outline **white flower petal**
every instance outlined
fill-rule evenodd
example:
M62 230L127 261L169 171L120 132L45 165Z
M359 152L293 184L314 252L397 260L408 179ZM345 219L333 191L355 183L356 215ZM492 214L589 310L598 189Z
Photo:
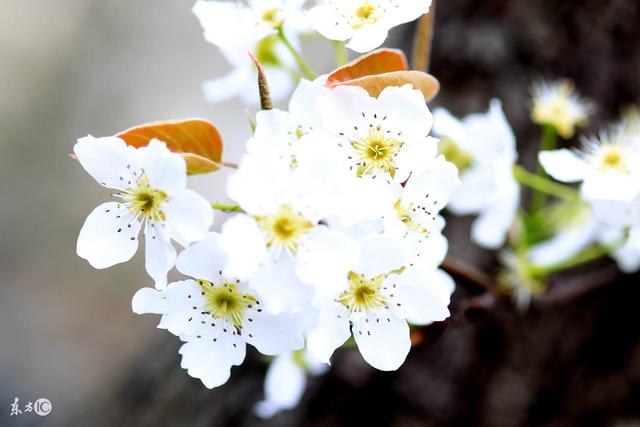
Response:
M145 231L145 267L147 272L154 280L157 289L165 289L167 282L167 275L169 271L174 265L176 257L176 251L167 236L163 225L157 225L147 224Z
M358 243L359 248L358 259L354 267L354 271L369 278L382 274L387 274L392 271L400 268L405 265L409 257L408 248L403 240L395 236L391 236L383 234L371 234L361 239Z
M101 185L106 187L119 189L124 187L123 182L132 180L132 174L131 169L136 167L134 154L136 150L132 147L128 146L122 139L115 137L111 137L95 138L91 136L87 136L78 140L74 147L74 152L79 162L86 171Z
M316 107L318 100L329 93L330 89L325 86L326 77L322 76L312 82L305 79L301 80L298 86L292 95L289 104L289 109L290 113L296 116L300 120L302 124L316 128L321 127L321 120Z
M219 244L220 235L215 233L211 233L202 240L190 246L179 254L176 263L176 267L179 272L197 279L202 279L211 282L216 283L220 277L220 273L226 264L227 260L227 255L221 248Z
M159 189L171 195L185 189L187 177L186 172L186 163L182 156L172 152L167 148L165 143L153 138L148 145L137 149L136 154L138 166L142 169L147 176L152 187Z
M200 239L205 236L212 224L214 217L213 210L209 202L193 190L182 190L171 195L162 210L165 214L170 236L179 243L184 246Z
M538 156L540 163L546 172L556 180L569 183L583 180L588 175L588 165L572 151L567 149L561 149L550 151L541 151Z
M366 53L371 51L382 45L388 37L388 27L382 23L378 24L368 24L353 32L353 36L346 45L346 47L360 53Z
M308 14L311 24L321 35L329 39L342 41L346 40L352 36L353 30L338 12L334 6L328 5L318 5L311 9Z
M561 230L549 240L539 243L532 247L529 254L529 258L532 264L539 266L544 266L553 265L568 260L594 242L597 226L599 225L589 218L585 223L567 230Z
M246 351L246 345L237 335L225 334L221 334L217 341L198 339L191 339L180 348L179 352L182 356L181 367L187 370L190 376L200 379L207 388L213 388L224 384L228 379L230 375L230 370L232 366L241 364L245 357Z
M162 291L150 288L144 288L139 290L132 299L132 309L135 314L161 314L162 318L158 327L167 330L177 336L187 333L191 333L193 329L194 304L201 305L201 289L198 283L192 280L171 283Z
M222 226L221 235L219 242L221 247L229 257L224 270L227 277L236 277L242 280L248 279L256 270L266 255L267 251L264 235L255 220L250 216L243 214L238 214L226 221Z
M324 363L329 363L333 353L338 348L348 339L351 334L349 327L349 313L345 307L340 304L335 302L331 302L324 306L320 313L318 325L309 332L307 343L307 348L310 355L318 361Z
M265 378L265 384L264 389L265 395L265 399L256 405L256 414L263 419L270 418L281 411L295 408L300 400L306 388L306 374L302 368L296 363L291 353L287 353L275 358L270 365Z
M108 202L99 206L89 214L80 232L77 243L77 255L86 260L95 268L102 269L127 261L133 257L138 247L138 237L140 229L140 223L132 218L123 206L115 202Z
M297 258L296 272L302 281L313 284L321 298L335 298L345 289L347 274L354 265L358 255L358 247L355 241L345 233L320 226L311 231L300 248Z
M275 260L273 257L267 257L262 264L249 279L249 286L254 289L258 293L266 311L273 314L278 314L302 308L309 299L314 289L309 285L302 283L295 273L295 268L291 257L287 254L283 254Z
M278 355L287 352L298 350L304 347L304 339L299 328L300 319L297 316L289 314L273 315L264 311L255 304L252 308L247 310L243 324L242 335L245 341L255 347L261 353L267 355Z
M369 95L364 88L356 86L339 86L330 91L327 95L318 101L318 110L322 118L324 127L331 133L336 135L342 133L348 138L359 135L358 129L363 130L367 129L368 122L364 116L372 116L376 111L377 106L376 100Z
M374 314L368 313L361 319L353 322L353 334L359 350L366 362L375 368L384 371L390 371L397 370L404 362L409 352L411 346L409 326L406 321L395 317L391 312L383 311Z
M207 102L213 104L227 101L235 97L242 92L252 79L253 75L251 69L247 67L245 68L236 68L224 76L204 81L202 84L202 91ZM259 101L259 96L257 90L250 105L256 105Z
M427 270L412 267L399 274L390 275L385 281L387 297L391 308L398 318L405 319L413 324L422 325L437 321L445 320L450 314L448 308L451 292L455 286L450 276L440 270Z
M506 176L501 182L501 188L496 189L490 205L485 210L481 211L480 216L473 222L471 233L472 240L481 246L486 248L495 249L503 245L516 215L519 204L519 187L512 177Z

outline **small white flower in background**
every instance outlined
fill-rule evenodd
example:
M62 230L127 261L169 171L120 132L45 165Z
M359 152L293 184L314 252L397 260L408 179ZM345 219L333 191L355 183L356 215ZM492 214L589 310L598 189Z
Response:
M183 157L168 150L163 142L152 140L148 146L136 149L127 145L123 140L115 137L95 138L90 136L79 139L74 148L74 152L83 168L102 186L115 190L114 196L116 201L104 203L96 208L87 218L78 237L77 253L94 267L102 269L127 261L137 252L139 231L144 233L146 251L145 264L147 272L155 281L156 287L164 288L167 274L174 264L176 254L171 239L184 246L201 238L206 234L213 221L213 212L209 203L195 192L186 188L187 180L186 165Z
M533 297L543 292L546 288L546 284L533 276L530 264L526 254L521 254L511 251L503 251L500 256L502 268L498 276L498 280L501 286L510 293L519 310L525 311L529 306Z
M445 258L448 247L448 243L442 233L445 223L439 212L444 208L460 185L457 168L451 163L445 160L443 155L436 158L425 160L424 169L414 174L407 182L404 187L397 186L397 200L393 206L393 210L384 217L384 228L387 233L401 235L409 242L413 256L410 261L421 264L433 260L432 267L437 268Z
M603 132L597 137L583 139L582 147L578 150L563 149L539 152L539 160L546 172L556 180L569 183L582 182L582 192L585 198L592 199L631 201L640 193L640 136L633 133L629 134L623 127L611 132Z
M592 202L594 216L599 223L598 234L598 241L613 248L611 255L616 261L620 269L626 273L633 273L640 270L640 196L631 202L600 200L596 200Z
M132 301L133 311L138 314L151 313L163 315L158 328L166 329L186 342L179 351L182 356L182 366L191 376L201 379L206 387L212 388L227 382L232 366L241 364L245 357L246 343L253 345L264 355L277 355L300 349L305 345L301 331L302 323L298 317L290 314L275 316L263 310L261 301L252 292L244 282L224 274L223 269L226 262L226 256L219 246L219 235L212 234L183 251L178 258L176 266L180 272L196 279L172 283L162 292L147 287L138 291Z
M305 350L278 355L271 363L266 375L264 389L265 399L257 403L255 410L257 415L264 419L271 418L281 411L296 408L306 388L308 375L316 376L325 373L328 369L328 365L317 361Z
M329 39L343 41L349 40L346 46L351 49L360 53L366 53L378 47L384 43L391 28L417 19L428 11L431 5L431 0L321 0L309 13L311 24L320 34Z
M393 187L405 182L413 172L421 169L425 162L437 156L437 140L428 136L431 129L432 117L421 92L413 89L411 85L400 87L386 87L376 100L363 89L355 86L339 86L318 101L318 109L325 131L336 137L336 142L342 155L334 161L343 168L342 186L345 196L341 203L341 219L347 227L361 220L381 217L386 209L396 201Z
M204 37L210 43L218 47L234 69L226 76L209 80L203 83L203 89L206 99L212 103L221 102L237 96L244 102L251 105L259 105L259 95L256 87L257 71L247 52L252 52L264 67L273 101L277 102L287 97L293 88L295 79L290 72L295 69L296 63L291 54L277 37L278 28L282 26L284 32L291 43L297 48L299 47L298 35L308 30L302 9L305 0L271 0L251 1L247 3L228 1L213 1L199 0L192 9L204 30Z
M565 139L571 139L575 133L576 128L586 125L589 115L592 113L593 107L591 103L581 98L574 88L573 82L569 80L563 80L551 82L540 80L532 85L531 91L532 97L531 117L534 123L553 127L558 134Z
M324 274L324 281L315 282L319 292L325 296L315 301L320 308L319 323L308 333L308 351L319 361L328 363L334 351L344 343L352 333L363 358L372 366L386 371L399 369L405 359L411 346L408 322L419 325L446 319L449 315L448 304L453 287L451 278L442 271L408 266L409 250L401 238L383 234L370 234L354 242L352 252L345 255L339 264L324 264L322 256L318 256L312 249L305 261L309 270L332 270L334 274Z
M447 208L456 215L480 214L472 226L471 236L474 242L484 247L494 249L504 244L508 232L514 220L520 200L520 192L519 187L513 175L513 167L517 159L515 137L509 125L498 100L492 100L487 114L472 114L461 120L456 119L445 109L440 108L434 111L434 133L442 138L439 147L440 151L447 159L458 167L461 181L460 189L453 195Z

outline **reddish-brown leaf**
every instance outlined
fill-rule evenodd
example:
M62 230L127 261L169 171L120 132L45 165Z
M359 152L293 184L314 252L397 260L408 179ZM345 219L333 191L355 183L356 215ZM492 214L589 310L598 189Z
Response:
M146 146L153 139L157 139L166 143L168 149L183 156L187 164L187 173L192 174L199 174L212 172L218 170L222 159L223 145L219 132L213 124L203 119L188 119L151 123L134 127L115 135L123 139L127 144L136 147Z
M393 49L380 49L361 57L346 65L336 70L328 77L326 85L332 87L343 85L359 86L363 88L373 97L379 96L383 89L389 86L401 86L409 83L422 92L427 102L433 99L439 91L439 82L432 75L422 72L409 70L406 57L402 51Z

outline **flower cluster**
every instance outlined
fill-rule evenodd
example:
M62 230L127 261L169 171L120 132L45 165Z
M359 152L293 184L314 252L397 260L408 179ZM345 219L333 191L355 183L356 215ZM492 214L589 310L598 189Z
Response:
M203 85L203 91L207 100L212 103L225 101L236 96L249 105L258 105L259 99L255 87L256 73L255 68L247 52L251 52L264 67L270 86L272 99L276 102L283 100L290 94L300 76L300 71L305 78L313 78L307 66L298 71L295 64L300 62L299 52L301 36L316 32L329 39L339 41L349 40L346 47L360 53L372 51L384 43L391 28L414 20L428 12L431 4L431 0L321 0L309 10L304 10L306 0L250 0L246 2L222 0L198 0L193 9L204 31L205 39L220 49L221 53L234 69L226 76L205 81Z
M214 125L201 119L155 123L134 128L112 137L78 139L73 157L100 185L111 190L112 200L97 207L88 217L77 240L77 254L96 268L106 268L131 259L144 238L146 270L156 286L140 289L132 299L133 312L161 315L159 326L181 339L182 368L210 388L223 385L245 357L247 343L273 359L265 384L265 399L255 407L262 418L295 406L305 388L306 374L322 374L339 347L356 346L365 361L378 370L391 371L401 367L411 349L410 327L446 320L455 283L441 267L448 251L443 208L457 215L478 215L471 227L470 239L486 249L504 249L499 256L503 268L496 278L522 309L547 288L547 276L610 254L624 271L640 271L640 112L629 114L617 125L583 141L580 149L557 148L558 138L571 139L586 124L594 106L577 94L571 81L539 82L532 87L531 118L543 130L538 170L534 173L517 164L516 139L498 99L491 100L488 111L458 119L442 107L432 114L427 104L439 91L439 82L423 70L410 70L403 52L382 48L345 65L346 48L365 53L383 44L391 28L418 18L430 10L430 0L321 0L305 11L305 0L248 0L244 2L198 0L193 9L204 29L205 40L217 46L235 69L226 76L204 83L205 96L213 103L238 96L247 103L260 106L242 159L238 165L222 161L222 140ZM300 36L313 30L334 41L338 70L318 78L299 53ZM187 187L187 174L212 172L226 166L235 169L226 182L227 203L211 203ZM464 275L490 291L498 288L479 271ZM430 30L420 25L415 46L428 45ZM287 109L273 109L273 102L283 101L293 91ZM213 230L214 209L228 214ZM532 189L529 202L521 200L521 185ZM174 267L183 279L169 283L168 274ZM580 191L562 183L580 183Z
M438 140L429 136L432 118L421 92L409 86L387 88L375 99L362 88L349 86L327 89L321 79L315 82L303 81L292 98L289 111L271 110L258 112L254 136L247 142L247 152L227 184L227 195L237 203L238 212L222 224L220 233L207 233L213 219L211 205L186 187L185 161L158 140L136 150L117 138L85 138L76 143L75 154L82 165L100 184L115 189L117 201L101 205L89 216L78 241L78 253L97 267L106 267L130 258L137 247L137 235L142 228L146 244L146 266L158 289L143 288L133 298L134 312L162 314L160 325L186 342L180 350L183 368L210 388L226 382L232 366L243 362L247 342L266 355L278 355L302 349L306 341L308 353L319 362L328 363L334 351L352 335L365 360L380 370L395 370L403 363L410 349L409 324L426 324L449 316L448 303L454 286L450 277L438 268L448 249L440 213L459 186L458 170L439 153ZM173 264L188 279L166 285L166 276ZM171 239L186 247L177 257Z

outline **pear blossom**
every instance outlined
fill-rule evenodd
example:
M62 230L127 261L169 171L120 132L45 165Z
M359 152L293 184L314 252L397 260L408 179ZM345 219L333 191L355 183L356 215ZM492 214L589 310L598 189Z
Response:
M439 147L440 151L447 159L458 167L461 181L460 189L452 196L448 206L449 210L457 215L480 214L472 226L471 236L473 241L484 247L494 249L504 244L508 232L514 220L520 201L519 187L513 175L513 166L517 159L515 137L504 114L499 100L491 100L489 112L482 114L472 114L461 120L456 119L445 109L439 108L434 113L434 132L442 138Z
M310 20L313 27L323 36L329 39L343 41L349 40L346 46L351 49L360 53L366 53L378 47L384 43L391 28L417 19L429 11L431 0L320 0L318 5L309 11Z
M318 101L318 110L325 131L336 138L330 143L339 147L340 155L335 160L335 165L342 169L341 189L343 194L338 215L347 227L360 221L382 217L387 209L397 201L394 188L402 184L427 161L437 156L437 140L428 136L431 129L432 117L421 92L413 89L411 85L400 87L386 87L377 98L371 97L366 90L356 86L342 86L335 88Z
M326 297L316 301L320 310L318 325L308 333L307 350L319 361L328 363L334 351L352 335L364 359L373 367L386 371L398 369L404 361L411 347L408 322L415 324L423 324L446 319L449 315L448 307L452 284L450 277L440 270L421 268L416 265L408 265L409 252L404 241L396 236L383 234L370 234L354 242L352 251L341 263L325 264L322 256L316 256L312 249L306 260L310 269L333 270L333 274L324 275L325 280L315 284Z
M322 155L328 152L316 148L325 140L317 141L310 135L295 143L300 145L297 158L297 167L292 168L290 159L273 156L269 154L245 155L236 173L227 180L227 194L243 208L244 213L238 214L223 224L221 245L230 257L224 271L248 281L249 285L261 296L268 311L275 313L301 308L309 300L314 288L302 282L295 272L298 254L315 240L334 242L329 244L339 244L339 234L319 222L335 212L337 202L332 193L330 170L332 166L329 160L322 162ZM309 152L322 152L313 158ZM334 257L339 257L339 251L335 251Z
M412 262L421 263L431 260L434 268L441 264L445 257L448 249L448 243L442 233L445 223L444 219L438 214L446 205L451 197L460 186L457 168L451 163L445 160L444 155L437 158L425 161L424 169L410 178L405 185L396 187L397 199L390 213L384 216L384 228L386 232L402 235L410 245L415 258Z
M271 418L281 411L296 408L305 390L307 382L307 375L317 376L327 371L328 365L317 361L306 351L300 351L283 354L274 358L267 371L264 388L265 399L257 403L255 410L257 415L264 419Z
M593 107L591 103L581 98L574 88L573 82L569 80L563 80L551 82L540 80L532 85L531 91L532 97L531 117L534 123L541 125L546 125L551 126L563 139L569 139L573 137L576 128L586 125L589 115L592 113Z
M171 239L185 246L203 237L213 223L213 212L209 203L195 192L186 188L187 178L185 161L181 156L168 150L163 142L152 140L148 146L137 149L127 145L122 139L115 137L96 138L89 136L78 140L74 147L74 152L81 166L102 186L113 190L114 201L101 204L87 218L80 232L77 243L77 254L99 270L130 260L137 251L141 230L145 238L146 256L145 267L159 289L165 287L167 273L174 265L176 254Z
M163 315L158 326L178 336L185 342L178 352L183 356L181 365L192 377L200 379L207 388L218 387L229 379L231 366L242 364L247 344L251 344L261 353L267 355L277 355L300 349L304 346L300 320L293 314L272 315L263 310L262 302L243 281L226 275L223 270L227 257L220 247L218 234L211 233L204 239L183 251L177 259L177 268L181 273L195 278L169 284L164 290L160 291L150 288L143 288L136 293L132 301L132 310L138 314L150 313Z
M546 172L556 180L568 183L582 182L581 190L585 198L592 199L631 201L640 193L640 137L635 134L629 134L623 128L612 132L603 132L597 137L585 138L580 149L575 150L565 149L543 151L539 153L539 160Z
M204 31L204 37L210 43L218 47L225 58L232 65L233 70L225 76L205 81L203 85L203 91L207 100L212 103L220 102L238 96L246 103L252 105L259 105L259 96L256 88L257 70L247 53L252 52L264 67L267 78L269 82L272 99L277 102L289 95L294 87L295 79L291 72L295 67L296 61L278 37L278 31L282 30L295 48L299 47L298 35L308 29L302 9L305 0L254 0L246 3L226 1L198 0L193 8L193 12L197 16Z

